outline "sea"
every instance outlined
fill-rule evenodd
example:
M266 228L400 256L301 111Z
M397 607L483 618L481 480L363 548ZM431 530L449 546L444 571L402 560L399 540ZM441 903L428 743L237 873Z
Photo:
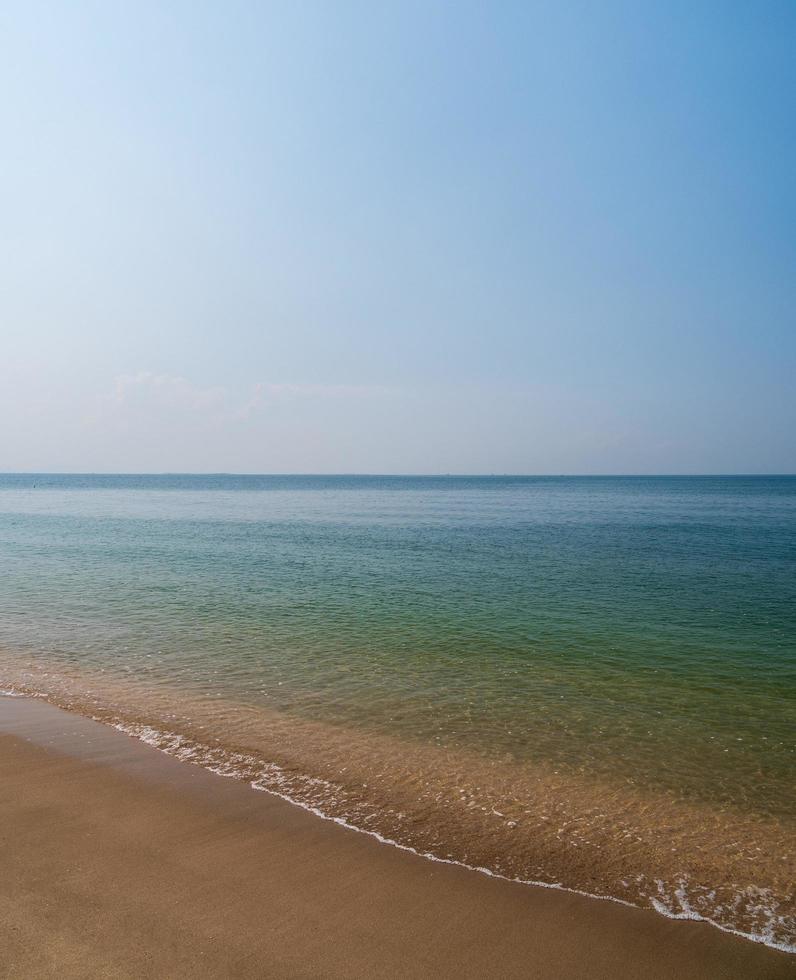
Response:
M276 793L329 819L429 857L525 882L577 891L715 925L782 949L796 951L796 477L487 477L0 474L0 690L36 696L105 722L183 759Z

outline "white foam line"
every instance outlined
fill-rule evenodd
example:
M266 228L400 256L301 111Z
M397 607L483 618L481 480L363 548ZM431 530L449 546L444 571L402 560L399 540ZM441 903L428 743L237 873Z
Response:
M453 859L440 857L430 852L423 852L373 831L358 827L343 818L326 814L318 808L294 799L276 790L261 786L253 781L249 783L253 789L270 793L323 819L334 823L346 829L372 837L381 843L392 846L430 861L456 866L494 878L523 885L562 891L593 899L613 902L630 908L643 909L643 907L614 896L593 893L556 883L507 876L485 867L472 865ZM778 942L754 933L746 933L721 924L693 910L674 912L666 908L658 899L650 898L652 909L667 918L704 922L724 932L789 953L796 953L796 946ZM219 775L232 775L219 772Z
M342 817L329 815L317 807L294 798L276 789L262 785L261 781L253 780L248 782L252 789L273 795L322 819L333 823L345 829L374 838L380 843L394 847L430 861L459 867L494 878L519 884L566 892L597 900L608 901L628 907L638 909L643 907L614 896L597 894L555 883L511 877L481 866L475 866L453 859L440 857L430 852L421 851L374 831L357 826ZM698 921L704 922L724 932L788 953L796 953L796 946L778 942L765 936L754 933L747 933L722 924L691 909L675 912L669 909L656 898L650 897L652 909L668 919ZM177 758L176 753L157 743L156 738L181 738L173 733L168 733L149 728L152 736L146 737L128 729L124 724L112 724L114 728L130 736L143 741L172 758ZM242 778L237 774L197 760L183 757L177 761L186 761L226 778ZM272 762L266 764L281 772L281 768ZM246 761L259 762L253 757L245 757Z
M433 862L455 866L493 878L518 884L566 892L593 899L611 902L631 908L642 909L643 907L614 896L597 894L555 883L511 877L484 867L471 865L454 859L440 857L430 852L423 852L373 831L356 826L345 819L327 814L317 807L303 802L277 790L259 784L256 779L248 782L253 790L269 793L326 821L334 823L342 828L374 838L379 842ZM240 775L200 761L194 758L185 758L158 743L157 738L182 739L177 733L162 732L149 726L136 726L110 722L93 715L92 720L113 728L129 737L135 738L180 762L187 761L219 776L242 779ZM722 924L690 908L675 913L654 897L649 897L652 910L669 919L703 922L723 932L787 953L796 954L796 945L779 942L760 934L744 932ZM31 696L11 690L7 691L0 689L0 695L19 697ZM264 764L253 757L240 756L246 761ZM281 773L281 768L273 763L266 764ZM32 696L47 699L47 695L37 694Z

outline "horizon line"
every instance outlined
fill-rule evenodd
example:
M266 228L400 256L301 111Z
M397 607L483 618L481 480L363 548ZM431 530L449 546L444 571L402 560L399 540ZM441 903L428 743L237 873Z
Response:
M617 472L573 473L559 472L537 473L505 472L382 472L348 471L321 472L317 471L275 472L194 470L179 471L165 470L161 471L43 470L0 470L0 476L137 476L168 477L191 476L238 477L313 477L325 478L336 477L403 478L488 478L537 478L707 478L728 477L739 478L762 477L795 477L796 472L763 471L755 472Z

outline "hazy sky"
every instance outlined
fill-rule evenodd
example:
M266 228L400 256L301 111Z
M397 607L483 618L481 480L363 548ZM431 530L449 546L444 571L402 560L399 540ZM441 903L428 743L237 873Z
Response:
M321 472L796 472L796 2L677 0L610 2L278 2L5 2L0 9L0 195L0 470Z

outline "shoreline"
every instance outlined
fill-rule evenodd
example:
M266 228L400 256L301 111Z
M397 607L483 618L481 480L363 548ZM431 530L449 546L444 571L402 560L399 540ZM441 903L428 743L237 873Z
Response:
M650 909L671 920L704 922L725 933L793 954L792 890L785 860L793 841L791 828L692 806L674 805L662 795L615 793L615 788L526 767L488 769L479 757L424 748L378 734L354 740L350 731L315 722L301 723L249 706L239 718L240 706L215 698L186 700L180 691L152 700L150 689L92 674L19 674L6 693L31 697L98 722L150 745L165 755L268 792L320 818L434 862L456 866L508 882L574 894L633 908ZM693 856L698 876L690 878L688 861L671 861L669 852ZM755 845L763 846L770 878L760 874ZM581 814L599 817L585 833ZM4 662L4 680L11 681L16 672ZM740 861L736 841L744 842L745 864ZM461 795L466 786L477 788L478 797ZM220 705L224 725L216 725ZM706 846L714 863L706 865ZM630 834L632 858L625 847Z
M381 844L366 832L353 833L273 794L184 763L120 732L37 699L0 696L0 786L4 850L0 897L8 976L111 976L319 976L532 976L560 978L645 975L649 977L782 977L794 975L790 955L695 921L674 921L654 912L557 889L517 883Z
M424 860L455 867L502 881L523 886L564 892L597 901L611 902L628 908L641 909L645 907L613 895L594 893L561 883L512 877L483 866L473 865L450 857L446 858L430 852L421 850L351 822L345 818L328 814L318 807L295 798L269 785L243 778L253 790L270 794L323 820L349 831L375 839L378 843L399 849ZM154 732L141 735L141 726L110 722L110 727L153 748L167 756L197 766L224 778L241 778L234 772L198 760L193 753L182 759L182 745L173 733ZM768 940L759 934L745 932L722 924L689 908L681 912L673 912L662 903L653 899L652 907L656 913L674 921L690 921L704 923L725 933L788 954L796 954L796 948ZM162 740L177 739L177 749L164 747Z

